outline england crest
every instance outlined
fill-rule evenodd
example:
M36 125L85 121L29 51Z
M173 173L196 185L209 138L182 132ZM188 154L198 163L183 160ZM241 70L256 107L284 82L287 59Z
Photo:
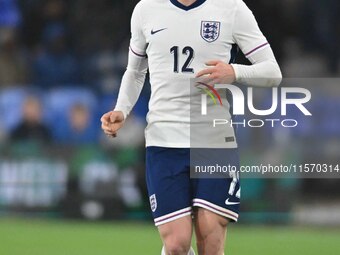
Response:
M154 194L152 195L151 195L149 199L150 199L150 205L152 212L155 212L157 208L157 204L156 195Z
M215 41L218 39L220 32L220 22L214 21L202 21L201 24L201 37L206 41L210 43Z

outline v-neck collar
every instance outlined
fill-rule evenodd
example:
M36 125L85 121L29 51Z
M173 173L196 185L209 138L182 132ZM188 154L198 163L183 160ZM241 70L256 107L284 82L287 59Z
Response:
M203 4L206 0L197 0L192 4L188 6L186 6L181 3L177 0L170 0L171 3L177 7L183 10L188 11L192 9L196 8Z

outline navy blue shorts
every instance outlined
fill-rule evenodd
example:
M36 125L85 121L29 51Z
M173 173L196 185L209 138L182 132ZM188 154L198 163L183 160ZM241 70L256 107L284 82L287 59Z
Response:
M204 208L235 222L238 220L240 201L240 186L238 176L233 178L229 176L225 178L190 178L190 149L185 148L146 147L146 178L151 209L153 214L155 225L158 226L185 216L192 214L192 207L199 207ZM239 157L237 149L218 149L223 151L223 160L227 164L235 165L239 170Z

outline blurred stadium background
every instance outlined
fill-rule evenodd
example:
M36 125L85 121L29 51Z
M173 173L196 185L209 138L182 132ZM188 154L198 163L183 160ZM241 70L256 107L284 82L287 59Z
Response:
M143 133L150 89L147 83L132 114L116 140L110 140L101 133L99 117L113 107L127 60L130 15L137 1L109 0L0 0L0 254L52 254L158 254L161 246L155 229L152 225L144 179L144 140ZM243 206L240 224L231 227L228 248L229 254L340 254L340 179L288 179L244 179L242 185ZM340 72L339 60L340 30L340 2L336 0L246 0L271 44L286 77L337 77ZM328 86L312 97L313 117L296 129L241 129L239 135L242 164L249 165L263 162L316 163L340 163L340 86ZM258 102L266 102L272 98L265 94L258 98ZM245 63L244 56L239 56L238 62Z

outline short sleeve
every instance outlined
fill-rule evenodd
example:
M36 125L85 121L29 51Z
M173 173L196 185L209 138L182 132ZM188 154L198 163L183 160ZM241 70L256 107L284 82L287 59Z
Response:
M147 45L145 37L143 31L141 13L141 3L137 4L133 12L131 19L131 32L130 49L134 54L141 57L145 57L146 55L146 45Z
M244 54L247 58L264 48L269 47L269 43L268 43L266 38L261 31L254 16L252 12L242 0L236 0L237 9L235 15L233 27L233 38L235 42L240 48Z

